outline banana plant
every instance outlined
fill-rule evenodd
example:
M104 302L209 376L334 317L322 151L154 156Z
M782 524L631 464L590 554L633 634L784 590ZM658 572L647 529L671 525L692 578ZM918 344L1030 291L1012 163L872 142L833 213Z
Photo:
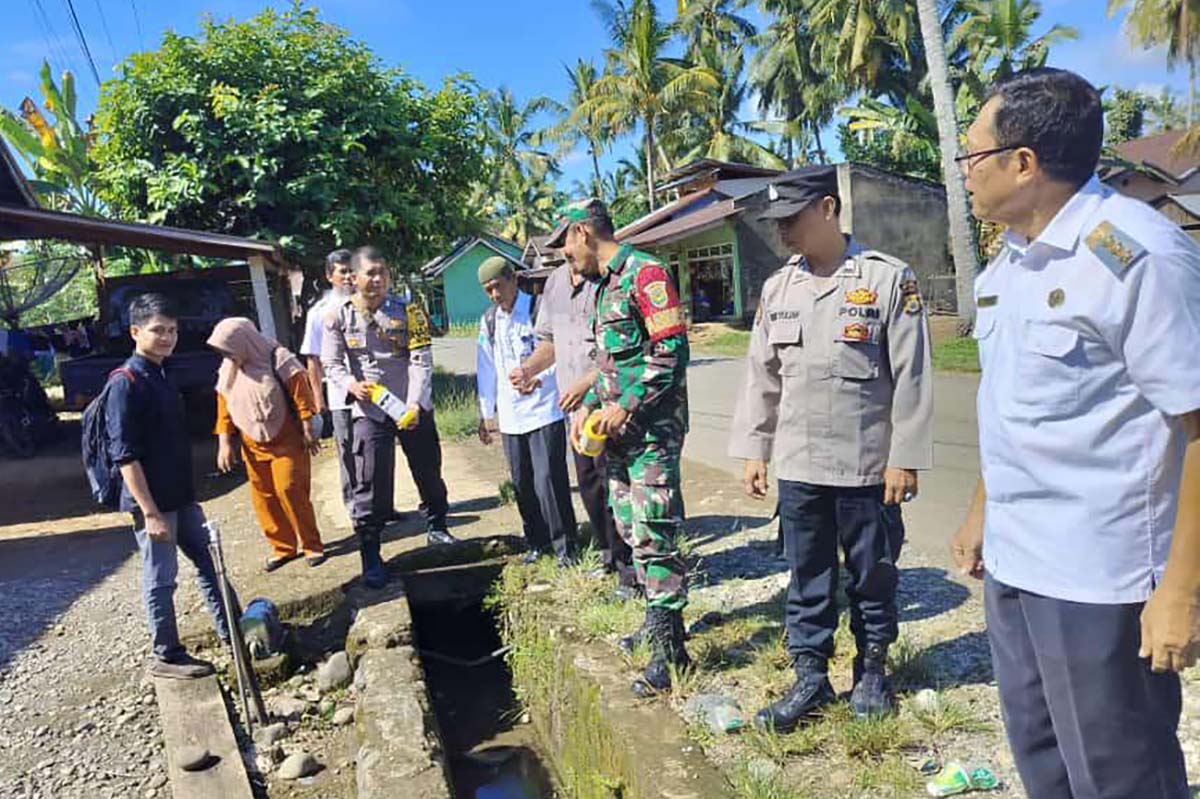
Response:
M49 207L90 216L99 216L103 209L90 184L91 166L88 153L91 139L76 119L77 97L74 78L70 71L63 71L60 88L54 80L48 62L44 61L40 71L42 99L41 107L28 96L23 100L17 113L7 109L0 109L0 133L25 162L33 176L29 183L42 202Z

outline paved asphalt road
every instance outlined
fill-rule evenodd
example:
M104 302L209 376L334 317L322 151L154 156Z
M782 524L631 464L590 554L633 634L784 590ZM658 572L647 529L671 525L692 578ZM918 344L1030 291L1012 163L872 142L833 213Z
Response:
M928 556L942 559L950 567L947 543L965 513L979 470L975 399L978 383L976 375L938 373L935 378L935 467L921 477L919 497L904 509L909 542ZM725 455L736 396L743 379L743 361L737 358L707 356L695 353L689 373L690 432L684 450L685 457L728 471L732 479L740 481L742 464ZM471 375L475 368L475 342L467 338L443 338L435 342L435 363L450 371Z

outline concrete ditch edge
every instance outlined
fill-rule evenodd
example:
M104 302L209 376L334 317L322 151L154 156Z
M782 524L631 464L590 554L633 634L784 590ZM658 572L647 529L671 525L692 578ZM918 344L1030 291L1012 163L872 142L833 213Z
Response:
M358 799L389 799L402 796L408 799L451 799L453 795L444 749L413 642L411 613L407 597L400 592L390 599L359 609L346 637L346 651L355 665L356 708L355 713L356 743L356 778Z

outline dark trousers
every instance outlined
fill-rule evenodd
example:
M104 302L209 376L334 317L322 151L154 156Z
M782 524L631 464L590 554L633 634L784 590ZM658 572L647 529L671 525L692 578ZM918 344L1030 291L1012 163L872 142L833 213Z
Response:
M417 424L412 430L399 430L393 422L380 422L366 417L356 418L353 424L355 479L351 516L356 530L379 530L392 515L394 498L395 442L398 438L420 498L420 508L430 529L445 529L448 507L447 490L441 475L442 455L433 412L422 410Z
M557 555L565 557L571 554L576 525L566 461L566 432L564 422L558 421L524 434L513 435L501 434L502 442L516 492L518 507L523 521L525 538L530 548L539 551L553 550Z
M582 502L587 512L605 571L617 573L621 585L632 587L637 585L637 577L633 566L632 549L621 537L617 530L608 498L605 453L593 458L573 450L576 476Z
M355 464L353 426L352 412L349 408L331 411L333 431L333 435L338 455L341 484L344 503L348 511L353 507L355 479Z
M849 577L847 593L850 605L851 625L860 653L868 643L886 647L897 638L898 625L895 595L898 580L897 563L905 534L899 505L883 505L883 486L835 487L779 480L779 516L785 552L792 571L786 604L786 620L789 652L793 659L802 655L828 660L834 653L834 636L838 615L836 596L838 581L840 543Z
M1105 605L1071 602L1042 596L1002 584L989 576L985 580L985 611L995 673L1010 747L1029 799L1186 799L1189 795L1183 756L1176 733L1181 711L1181 687L1177 673L1151 673L1147 661L1139 659L1141 603Z

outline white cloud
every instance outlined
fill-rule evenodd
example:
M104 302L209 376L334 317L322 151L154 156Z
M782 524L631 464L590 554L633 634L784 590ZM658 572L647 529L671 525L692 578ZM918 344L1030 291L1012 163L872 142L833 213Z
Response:
M1142 82L1135 85L1135 91L1147 95L1158 97L1164 90L1170 88L1164 83Z

